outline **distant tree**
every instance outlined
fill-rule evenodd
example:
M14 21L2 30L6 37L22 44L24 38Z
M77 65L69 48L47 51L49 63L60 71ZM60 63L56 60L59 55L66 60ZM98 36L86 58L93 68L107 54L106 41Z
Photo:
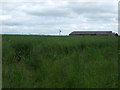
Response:
M60 30L59 30L59 34L60 36L62 31Z
M115 32L115 36L118 36L117 32L116 34Z

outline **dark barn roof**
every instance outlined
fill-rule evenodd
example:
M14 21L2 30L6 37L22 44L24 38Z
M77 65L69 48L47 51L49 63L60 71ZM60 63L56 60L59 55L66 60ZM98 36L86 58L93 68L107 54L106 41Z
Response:
M113 31L74 31L69 34L70 35L105 35L110 36L115 34L111 32Z

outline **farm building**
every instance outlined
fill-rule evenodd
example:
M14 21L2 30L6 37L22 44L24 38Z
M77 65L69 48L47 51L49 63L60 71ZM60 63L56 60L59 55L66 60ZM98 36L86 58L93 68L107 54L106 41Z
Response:
M116 34L111 31L74 31L69 34L70 35L95 35L108 36L116 36L114 35Z

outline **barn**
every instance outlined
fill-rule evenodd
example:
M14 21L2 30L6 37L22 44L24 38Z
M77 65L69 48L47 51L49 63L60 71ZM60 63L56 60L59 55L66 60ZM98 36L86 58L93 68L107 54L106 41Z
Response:
M111 31L74 31L69 34L70 35L94 35L107 36L116 36L114 35L116 34Z

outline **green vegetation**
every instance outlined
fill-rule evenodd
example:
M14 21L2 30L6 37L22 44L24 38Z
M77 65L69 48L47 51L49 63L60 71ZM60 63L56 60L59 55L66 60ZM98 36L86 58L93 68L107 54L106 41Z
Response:
M23 35L3 35L2 40L2 49L3 57L2 55L3 71L3 88L117 88L118 86L118 49L118 42L118 38L113 36L59 36L55 36Z

